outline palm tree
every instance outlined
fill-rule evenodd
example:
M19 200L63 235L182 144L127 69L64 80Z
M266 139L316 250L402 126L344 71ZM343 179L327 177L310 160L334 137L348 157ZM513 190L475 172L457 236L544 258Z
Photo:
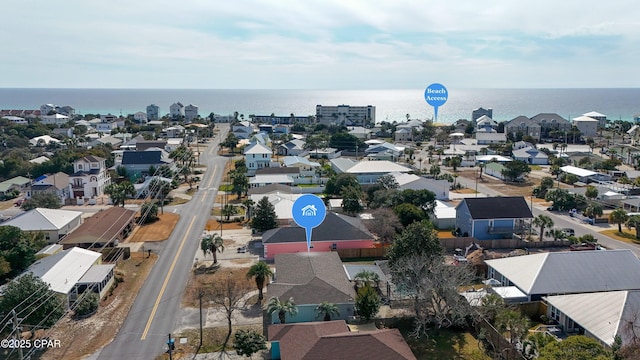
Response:
M378 274L372 271L364 270L356 274L355 279L359 287L363 286L368 285L375 287L377 287L380 280L380 278Z
M247 273L247 279L253 278L256 284L259 291L259 301L261 302L263 299L263 291L264 285L269 279L273 277L273 273L269 266L264 262L259 262L250 267Z
M635 228L636 235L636 239L640 239L640 215L631 215L633 216L629 216L626 222L626 226L629 228Z
M224 249L224 243L222 237L216 234L214 236L213 234L204 237L201 242L201 249L206 257L207 253L212 253L214 260L214 264L217 264L218 260L217 259L217 252L223 253Z
M553 229L549 229L546 233L546 236L548 236L552 237L554 241L557 241L559 239L564 239L568 236L567 235L562 229L552 228Z
M221 213L222 216L225 216L227 222L228 220L229 222L230 216L236 215L238 213L238 209L234 206L230 204L227 204L222 208Z
M246 210L246 219L249 220L250 220L252 215L253 207L255 204L255 203L252 199L248 198L244 200L243 200L242 204L245 206Z
M629 217L627 213L624 209L620 208L617 208L610 213L609 218L610 221L617 224L618 226L618 232L622 233L622 228L621 224L627 221Z
M316 318L323 318L323 321L331 321L331 316L334 315L338 316L340 315L338 307L336 304L330 303L326 301L323 301L322 303L317 306L315 310L316 314Z
M536 217L535 217L533 221L533 225L540 227L539 238L541 242L544 238L544 229L548 227L552 227L554 224L553 220L548 216L544 215L540 215Z
M276 297L272 297L267 304L267 311L270 315L277 311L278 317L281 324L285 324L286 316L288 314L294 316L298 314L298 309L294 302L293 298L289 298L289 299L285 301L281 301Z

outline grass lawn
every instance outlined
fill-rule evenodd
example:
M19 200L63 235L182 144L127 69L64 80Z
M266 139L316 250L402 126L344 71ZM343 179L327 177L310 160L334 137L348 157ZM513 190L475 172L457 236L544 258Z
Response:
M534 171L535 169L535 171L542 170L542 167L539 165L529 165L530 170Z
M219 191L231 192L233 188L233 185L231 184L224 184L219 187Z
M622 228L623 232L621 233L616 230L618 229L605 230L598 233L602 234L610 237L617 240L629 243L640 244L640 240L636 239L636 235L635 230Z
M478 341L471 333L467 332L444 329L428 338L422 338L416 339L408 335L410 329L406 328L399 328L415 356L418 360L437 359L479 360L491 360L490 356L486 355L479 345Z

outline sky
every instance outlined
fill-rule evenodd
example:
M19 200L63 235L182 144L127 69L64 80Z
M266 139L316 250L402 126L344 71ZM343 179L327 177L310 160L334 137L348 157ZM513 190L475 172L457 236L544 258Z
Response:
M640 7L635 0L586 1L582 0L486 0L482 1L366 0L242 0L226 1L204 0L137 0L81 1L3 0L0 27L0 88L146 88L227 89L379 89L424 88L426 84L436 82L459 88L634 88L640 83Z

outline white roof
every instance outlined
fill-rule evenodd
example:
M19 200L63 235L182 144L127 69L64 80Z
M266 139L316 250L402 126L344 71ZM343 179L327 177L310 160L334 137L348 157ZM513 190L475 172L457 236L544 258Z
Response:
M246 149L244 153L245 155L250 154L272 154L271 149L260 143L256 143L252 145L247 149Z
M274 206L275 213L278 219L292 219L293 217L292 211L293 203L303 194L289 194L277 192L276 193L266 194L254 194L249 197L257 204L263 197L267 197L269 202Z
M607 292L550 296L546 297L547 302L556 308L597 338L608 345L612 344L616 335L621 335L623 344L630 342L630 335L624 329L625 323L630 320L634 321L633 317L640 308L640 291L611 291ZM584 310L589 308L589 312Z
M370 145L378 145L384 143L384 141L375 139L373 139L365 141L365 144Z
M560 168L561 171L581 177L586 177L594 175L598 173L592 171L577 167L568 165Z
M74 247L56 254L48 256L39 260L30 266L27 271L38 277L46 283L50 284L52 290L63 294L68 294L75 285L85 274L91 267L95 263L100 259L101 254L96 252L76 247Z
M52 142L55 143L60 143L60 141L48 135L44 135L36 137L35 137L29 140L30 144L35 145L37 145L40 140L41 140L47 145Z
M29 160L30 163L37 164L41 164L45 162L50 161L50 160L48 157L44 156L39 156L39 157Z
M383 160L381 161L361 161L356 164L350 168L345 172L355 174L378 173L401 172L407 172L412 171L408 168L390 161Z
M82 212L65 210L41 208L37 208L26 212L3 223L3 227L8 225L17 227L24 231L41 231L60 230L76 219L82 217Z
M417 180L421 179L421 177L414 174L395 172L394 173L390 173L395 179L399 186L402 186Z
M298 164L302 164L308 166L314 167L318 167L321 165L317 162L313 162L304 157L296 156L286 156L283 160L283 164L287 167L289 167Z
M583 114L583 116L594 117L606 117L606 115L600 113L595 111L593 111Z
M456 132L451 134L450 133L449 137L464 137L464 133Z
M436 205L434 209L434 215L436 219L452 219L456 218L456 211L455 207L449 205L439 200L436 200Z
M527 294L543 294L576 293L619 290L640 289L640 264L640 260L629 250L590 251L572 251L543 253L490 260L486 261L487 265L506 277L512 283Z
M573 121L584 122L596 122L599 121L590 117L586 116L583 115L572 119Z
M482 162L488 162L493 160L494 159L499 162L509 162L513 160L509 158L499 155L479 155L481 156L476 156L476 160Z
M267 184L272 183L289 184L294 182L290 176L286 174L259 174L251 178L249 182L251 184Z
M526 300L527 295L514 286L492 286L491 291L495 293L505 300L511 300L515 301L522 300Z

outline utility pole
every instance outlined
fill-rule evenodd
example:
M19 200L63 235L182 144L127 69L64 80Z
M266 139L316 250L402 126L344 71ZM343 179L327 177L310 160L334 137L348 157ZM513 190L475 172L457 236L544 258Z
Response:
M19 319L15 310L16 309L12 309L11 311L12 317L12 321L13 331L15 334L16 340L20 341L21 336L21 332L20 321L24 320L23 319ZM18 349L18 355L20 360L24 359L22 348L19 343L17 347Z
M175 343L173 339L171 337L171 333L169 333L168 336L168 343L167 341L168 348L167 352L169 355L169 359L172 360L172 353L175 348Z
M200 338L199 347L197 348L201 348L203 343L203 330L202 311L202 300L204 293L201 289L199 292L199 310L200 330Z

